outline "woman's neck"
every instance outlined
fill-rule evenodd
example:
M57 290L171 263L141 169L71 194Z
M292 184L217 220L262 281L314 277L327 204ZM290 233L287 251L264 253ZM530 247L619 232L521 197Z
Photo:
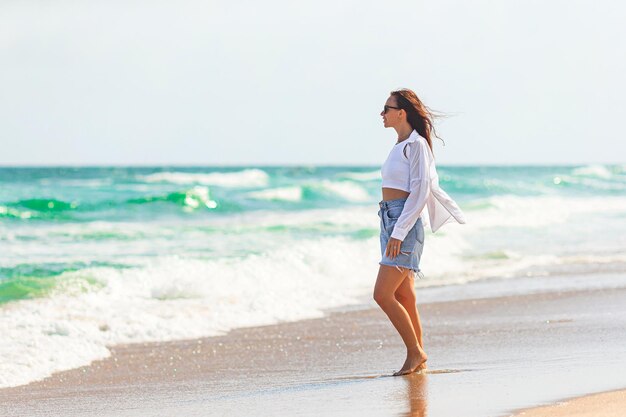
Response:
M411 124L405 123L407 124L398 127L394 127L398 135L398 138L397 143L401 142L407 139L410 135L412 133L413 129L410 125Z

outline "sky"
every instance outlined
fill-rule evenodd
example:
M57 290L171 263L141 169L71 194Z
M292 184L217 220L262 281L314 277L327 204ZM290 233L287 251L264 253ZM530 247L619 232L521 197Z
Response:
M434 141L435 157L440 165L590 164L626 163L626 143L621 129L626 108L626 3L615 1L542 0L332 1L194 1L128 0L88 1L3 0L0 4L0 165L380 165L397 139L394 129L384 129L379 113L391 90L411 87L429 107L447 115L435 124L441 140Z

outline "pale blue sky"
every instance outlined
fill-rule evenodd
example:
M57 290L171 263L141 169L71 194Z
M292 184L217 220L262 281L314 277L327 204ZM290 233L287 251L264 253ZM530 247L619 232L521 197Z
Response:
M396 139L393 130L384 130L378 113L392 88L412 87L427 105L451 115L437 126L447 146L435 141L435 154L439 164L469 164L626 163L626 146L621 128L626 110L626 5L616 1L537 0L381 1L143 1L50 1L5 0L0 3L0 165L185 164L209 165L256 164L381 164Z

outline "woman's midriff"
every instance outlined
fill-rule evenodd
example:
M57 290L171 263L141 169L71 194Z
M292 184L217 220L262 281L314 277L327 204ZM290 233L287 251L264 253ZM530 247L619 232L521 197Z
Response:
M382 187L382 200L384 201L396 199L404 198L408 197L410 193L403 190L396 189L392 188L388 188L384 187L383 189Z

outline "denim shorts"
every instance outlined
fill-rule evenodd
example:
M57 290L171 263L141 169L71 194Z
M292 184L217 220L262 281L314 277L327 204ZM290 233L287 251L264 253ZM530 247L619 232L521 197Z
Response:
M393 231L395 225L402 211L407 198L402 198L378 202L381 209L377 212L380 219L380 235L381 257L380 265L394 266L399 270L403 268L411 269L421 278L419 263L422 254L424 243L424 228L421 218L418 218L416 222L407 234L401 245L399 254L393 259L385 255L387 244Z

